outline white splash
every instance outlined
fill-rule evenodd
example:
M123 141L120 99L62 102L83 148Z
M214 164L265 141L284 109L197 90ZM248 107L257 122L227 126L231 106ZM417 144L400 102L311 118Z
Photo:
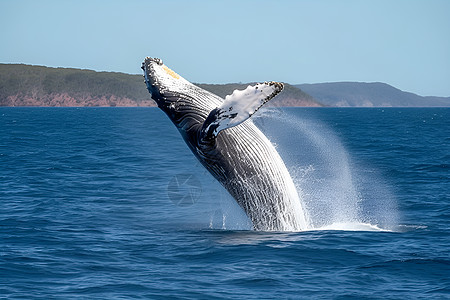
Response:
M255 122L270 139L278 144L277 149L284 161L293 179L299 194L301 205L308 216L306 230L338 230L361 231L388 231L397 227L397 211L395 198L388 187L374 171L368 172L356 163L336 134L323 123L313 119L303 120L279 110L266 110Z
M348 223L334 223L326 226L315 228L312 230L325 231L333 230L342 231L385 231L389 232L393 230L390 230L381 228L376 225L374 225L367 223L363 223L352 222Z

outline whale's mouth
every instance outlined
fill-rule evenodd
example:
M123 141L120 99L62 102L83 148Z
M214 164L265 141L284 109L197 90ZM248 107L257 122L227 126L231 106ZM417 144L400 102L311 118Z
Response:
M161 84L158 80L156 69L157 66L163 66L163 62L161 59L157 58L146 57L141 67L144 72L144 76L146 85L149 92L150 93L153 100L157 101L160 97L161 96L160 91Z
M145 81L148 87L148 83L152 83L153 80L154 82L155 76L154 77L155 70L153 64L162 65L163 65L163 63L161 59L156 58L146 57L143 63L142 64L141 68L144 72L144 75Z

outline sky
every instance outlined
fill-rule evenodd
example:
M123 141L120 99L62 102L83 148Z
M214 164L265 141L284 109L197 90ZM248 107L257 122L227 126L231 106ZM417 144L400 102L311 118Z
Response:
M160 57L165 64L191 82L202 83L217 83L271 81L280 81L293 84L349 81L368 82L384 82L400 89L424 96L450 96L450 0L317 0L303 1L197 0L190 1L170 0L161 1L141 0L116 1L110 0L0 0L0 63L21 63L54 67L68 67L135 74L141 74L140 66L145 56Z

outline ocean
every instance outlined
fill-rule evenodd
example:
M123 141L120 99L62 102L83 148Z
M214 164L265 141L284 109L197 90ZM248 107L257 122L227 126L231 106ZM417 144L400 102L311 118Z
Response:
M450 108L268 108L255 115L254 121L276 147L293 178L309 221L307 230L299 232L259 232L251 230L251 224L235 202L194 157L169 119L158 108L4 108L0 109L0 299L450 299Z

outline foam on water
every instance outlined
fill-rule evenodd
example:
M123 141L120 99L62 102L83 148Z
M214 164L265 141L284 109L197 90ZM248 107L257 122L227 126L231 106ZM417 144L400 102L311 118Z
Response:
M322 227L315 228L312 230L330 230L349 231L393 231L391 230L381 228L376 225L374 225L367 223L353 223L349 222L351 223L333 223L333 224Z

